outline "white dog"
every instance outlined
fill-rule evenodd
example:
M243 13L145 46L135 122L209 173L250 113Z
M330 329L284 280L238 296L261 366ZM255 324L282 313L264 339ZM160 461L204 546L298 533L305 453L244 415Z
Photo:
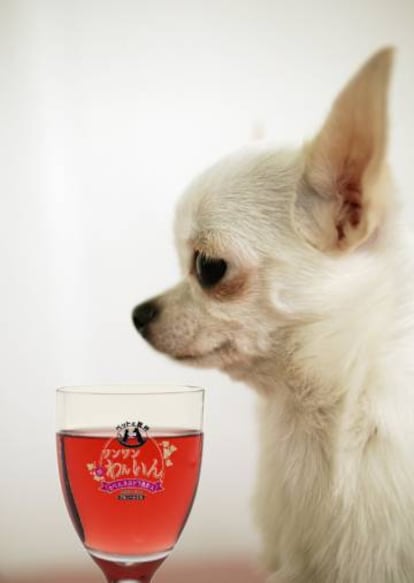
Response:
M414 583L414 301L412 253L400 218L386 162L387 126L387 95L393 52L387 48L374 55L341 92L318 136L298 151L281 151L262 147L241 151L219 162L192 183L179 205L176 223L176 238L185 279L171 290L135 308L133 316L136 327L155 348L188 364L216 367L251 385L260 396L261 432L260 480L255 497L256 517L263 536L263 555L272 583Z

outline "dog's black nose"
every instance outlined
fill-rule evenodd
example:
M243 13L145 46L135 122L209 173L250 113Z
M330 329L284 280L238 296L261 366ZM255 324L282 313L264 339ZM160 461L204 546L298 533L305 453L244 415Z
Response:
M147 301L135 307L133 311L132 316L133 322L135 326L139 333L145 337L146 330L149 323L155 319L159 312L159 309L157 305L154 301Z

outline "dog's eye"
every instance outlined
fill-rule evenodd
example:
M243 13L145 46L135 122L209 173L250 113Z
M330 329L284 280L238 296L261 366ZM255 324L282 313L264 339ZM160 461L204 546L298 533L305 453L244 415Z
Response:
M223 260L208 257L202 253L196 251L194 262L195 260L195 270L197 278L201 286L205 288L210 288L217 284L223 277L227 269L227 263Z

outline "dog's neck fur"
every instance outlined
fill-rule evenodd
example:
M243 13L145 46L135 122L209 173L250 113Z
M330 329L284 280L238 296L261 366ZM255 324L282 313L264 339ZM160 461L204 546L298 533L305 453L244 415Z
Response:
M398 402L398 383L407 382L407 369L414 369L409 347L414 344L414 283L410 274L412 262L404 229L394 223L392 236L393 244L387 241L388 253L379 253L375 259L378 263L364 284L366 291L365 299L356 304L351 300L347 306L337 306L320 318L304 322L292 322L286 325L282 334L278 331L270 357L257 359L237 375L254 387L267 402L274 401L288 411L292 429L299 428L308 435L323 442L327 432L354 431L365 441L378 432L378 420L370 408L370 416L364 414L369 408L363 403L369 403L373 391L378 402L382 393L386 400L391 391ZM357 427L346 427L348 416Z

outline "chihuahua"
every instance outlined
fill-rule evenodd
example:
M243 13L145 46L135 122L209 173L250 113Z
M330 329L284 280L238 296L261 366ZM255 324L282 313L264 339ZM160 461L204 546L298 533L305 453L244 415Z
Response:
M175 226L176 241L184 278L177 286L133 309L134 326L154 348L186 364L215 367L250 385L258 393L261 439L257 489L254 497L255 517L262 536L263 560L269 572L269 583L412 583L414 579L414 314L413 255L408 230L404 228L386 160L387 138L387 98L393 51L387 48L376 53L356 74L338 96L319 134L296 152L255 145L224 158L192 182L179 203Z

